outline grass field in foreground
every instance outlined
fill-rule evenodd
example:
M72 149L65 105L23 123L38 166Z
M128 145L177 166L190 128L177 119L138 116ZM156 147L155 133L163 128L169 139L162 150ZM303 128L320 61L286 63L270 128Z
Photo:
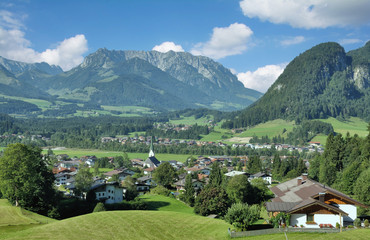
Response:
M77 239L81 240L86 239L90 240L99 239L129 239L133 240L138 239L228 239L227 229L231 226L223 221L184 213L164 211L113 211L111 212L104 212L94 213L63 220L58 222L14 233L7 234L0 239L15 239L19 240L26 239L53 239L57 240L62 239Z
M13 232L16 232L27 229L40 226L40 224L50 223L58 221L23 209L19 207L15 207L10 204L6 199L0 199L0 240L4 236Z
M65 148L67 149L57 150L53 150L54 154L58 155L61 154L66 154L70 157L90 156L94 155L99 158L104 157L108 157L123 156L123 152L107 151L95 149L73 149ZM172 154L156 153L156 158L161 161L165 161L174 160L181 162L185 162L189 155L177 154ZM139 158L145 160L148 158L148 153L127 153L129 158L132 159ZM47 153L47 149L46 148L43 152L43 153ZM149 153L149 148L148 151Z
M229 239L227 229L231 226L222 220L203 217L184 213L168 211L113 211L109 212L101 212L84 215L17 232L1 234L0 239L8 240L49 239L61 240L68 239L90 240L121 239L159 239L163 240L170 239ZM367 239L370 233L370 229L362 229L339 233L322 234L320 233L288 233L287 235L289 240L308 240L312 239L327 240L333 240L342 239L346 240L355 239ZM286 240L285 235L281 233L277 234L256 236L241 239L274 240Z
M148 206L149 210L168 211L184 213L192 214L194 215L193 209L182 202L173 198L163 196L159 195L154 195L147 194L140 196L141 197L139 198L148 203Z

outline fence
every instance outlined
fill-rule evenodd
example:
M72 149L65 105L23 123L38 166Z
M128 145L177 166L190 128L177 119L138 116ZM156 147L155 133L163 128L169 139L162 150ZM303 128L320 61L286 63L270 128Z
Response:
M249 231L237 232L229 230L228 228L228 232L231 238L241 237L245 237L261 235L271 234L287 232L302 232L311 233L315 232L324 233L336 233L340 232L340 229L332 228L334 229L328 228L279 228L274 228L270 229L257 230ZM350 229L342 229L342 231L346 231Z

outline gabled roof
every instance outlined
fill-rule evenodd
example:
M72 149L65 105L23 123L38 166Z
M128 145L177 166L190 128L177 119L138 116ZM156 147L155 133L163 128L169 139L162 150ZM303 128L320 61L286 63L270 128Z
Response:
M312 197L313 198L317 198L320 193L324 193L329 194L329 193L339 198L352 203L352 204L367 207L367 206L355 200L343 193L339 192L339 191L320 183L310 179L302 180L301 184L298 184L298 178L293 179L277 185L269 189L277 196L271 201L276 202L301 202Z
M318 200L312 198L308 198L310 199L307 199L298 204L291 209L286 212L289 213L294 213L300 210L303 210L309 207L316 205L318 205L329 210L346 215L348 215L348 214L337 207L330 205Z
M160 161L154 156L150 157L148 157L145 162L147 164L151 164L151 163L155 165L157 168L160 164Z

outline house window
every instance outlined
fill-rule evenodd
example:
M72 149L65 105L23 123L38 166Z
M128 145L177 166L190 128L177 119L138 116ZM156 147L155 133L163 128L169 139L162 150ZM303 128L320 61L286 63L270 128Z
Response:
M314 222L314 214L307 214L307 220L306 218L307 222Z

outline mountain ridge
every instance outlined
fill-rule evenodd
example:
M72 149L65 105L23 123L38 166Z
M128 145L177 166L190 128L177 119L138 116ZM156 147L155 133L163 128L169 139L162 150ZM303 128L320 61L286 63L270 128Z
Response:
M299 55L288 64L284 71L264 95L260 99L250 106L242 111L236 119L228 122L225 126L230 127L245 127L280 118L299 122L304 119L309 119L333 117L345 118L350 116L368 119L370 115L370 90L369 86L370 78L370 41L363 47L346 53L342 47L337 43L329 42L317 45Z

